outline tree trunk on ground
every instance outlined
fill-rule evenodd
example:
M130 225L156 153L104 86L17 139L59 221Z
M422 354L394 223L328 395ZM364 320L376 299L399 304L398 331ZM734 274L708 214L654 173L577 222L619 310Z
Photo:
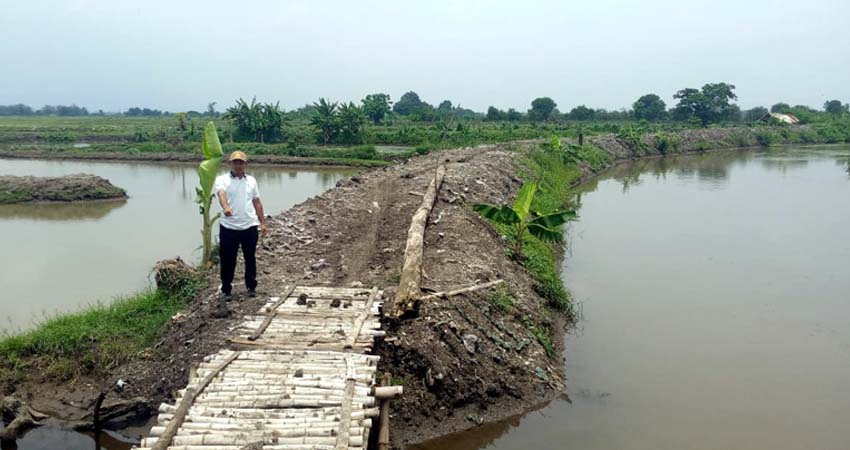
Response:
M404 256L404 262L400 278L400 284L390 312L390 316L397 319L416 310L418 298L421 294L421 286L424 245L424 235L429 215L436 201L439 190L446 171L445 166L440 165L437 169L434 177L431 181L423 198L420 206L413 216L409 230Z

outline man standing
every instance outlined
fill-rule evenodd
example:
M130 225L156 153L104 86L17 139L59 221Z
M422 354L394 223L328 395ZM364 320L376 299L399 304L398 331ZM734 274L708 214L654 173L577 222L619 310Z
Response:
M258 240L258 225L262 235L266 236L267 230L264 212L255 178L245 173L248 158L244 152L234 150L229 157L230 173L217 176L214 187L214 191L219 201L223 214L220 220L220 263L221 295L224 300L230 300L233 280L236 266L238 249L241 246L245 262L245 283L249 297L256 297L256 262L255 253Z

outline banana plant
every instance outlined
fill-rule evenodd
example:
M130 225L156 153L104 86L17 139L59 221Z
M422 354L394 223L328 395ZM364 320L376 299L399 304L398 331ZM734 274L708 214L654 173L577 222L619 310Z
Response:
M214 124L210 120L204 128L202 139L202 150L205 160L200 163L199 170L200 187L196 188L196 201L199 205L200 213L203 217L203 226L202 230L203 248L201 267L209 267L212 249L212 230L214 223L220 218L220 212L211 218L210 213L211 201L213 195L212 191L213 185L223 158L223 153L220 141Z
M523 238L526 231L544 242L559 242L563 240L563 232L560 226L569 220L575 219L577 215L575 211L569 210L546 214L542 214L531 211L531 205L537 189L537 182L528 182L522 186L513 205L503 205L499 206L484 204L474 204L472 208L483 217L492 220L497 223L511 226L515 233L515 241L513 251L513 258L521 258Z

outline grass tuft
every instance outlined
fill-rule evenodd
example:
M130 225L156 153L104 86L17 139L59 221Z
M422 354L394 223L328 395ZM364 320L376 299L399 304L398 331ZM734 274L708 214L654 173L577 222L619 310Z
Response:
M501 283L494 291L489 298L489 303L502 312L508 312L512 310L516 304L516 300L507 286Z
M148 290L104 304L99 304L78 313L63 315L48 319L31 330L18 335L7 335L0 339L0 360L9 362L0 366L0 386L19 381L28 370L41 370L49 378L64 380L71 379L81 375L102 373L131 359L151 345L158 331L194 296L200 285L199 281L191 280L178 293L168 294L161 291Z

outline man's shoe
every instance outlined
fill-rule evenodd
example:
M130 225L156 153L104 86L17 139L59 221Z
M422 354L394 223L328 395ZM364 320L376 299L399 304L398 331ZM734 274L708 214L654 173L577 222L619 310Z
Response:
M227 293L221 292L220 294L220 298L225 301L229 301L232 300L233 297L231 293Z
M247 296L250 298L255 298L257 295L256 290L252 289L249 289L247 293Z

